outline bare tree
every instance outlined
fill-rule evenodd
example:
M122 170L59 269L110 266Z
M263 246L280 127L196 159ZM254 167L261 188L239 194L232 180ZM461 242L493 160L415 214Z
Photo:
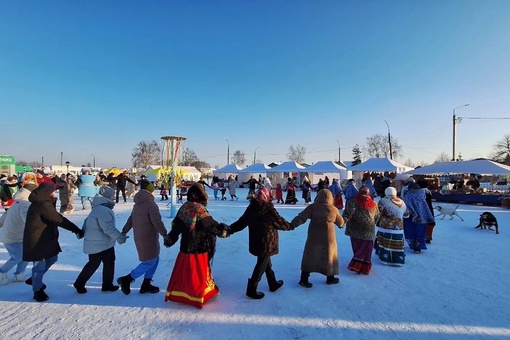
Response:
M146 168L152 164L161 164L161 151L158 141L154 140L150 142L144 141L139 142L138 146L133 150L132 155L132 162L134 167L139 168Z
M41 162L36 161L28 162L27 162L23 160L18 160L17 162L16 160L16 165L29 166L30 166L35 169L36 168L40 168L42 166Z
M207 162L203 161L201 161L194 151L192 149L186 148L183 151L181 159L179 163L180 165L185 166L192 166L196 168L201 171L203 169L210 167L210 166Z
M415 166L413 161L409 158L407 158L403 164L407 166L415 168L417 166Z
M443 152L436 158L435 162L446 162L450 161L450 157L447 153Z
M397 158L403 156L402 152L402 148L398 141L391 136L392 157L390 157L390 150L388 140L388 136L384 136L379 134L377 134L370 137L367 137L366 148L369 157L373 157L380 158L382 157Z
M238 150L234 152L232 158L233 162L239 166L243 166L246 161L246 158L244 152Z
M498 140L494 146L493 145L494 151L494 152L492 156L492 159L498 162L510 165L510 135L505 135L502 139Z
M306 147L299 145L295 146L295 148L292 144L289 148L289 151L287 155L288 160L293 161L294 161L300 164L305 162Z

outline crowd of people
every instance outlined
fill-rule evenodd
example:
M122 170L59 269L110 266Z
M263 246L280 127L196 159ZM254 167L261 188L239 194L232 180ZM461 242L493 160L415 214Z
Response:
M8 283L7 272L16 267L13 281L23 281L32 286L34 300L41 302L49 299L43 279L45 274L57 260L61 249L58 242L58 226L74 233L83 241L83 250L89 258L73 284L78 294L87 294L86 283L103 263L101 291L112 292L120 289L126 295L130 294L132 285L138 277L143 277L139 293L158 293L161 289L151 283L158 266L160 253L160 236L167 248L180 241L179 252L165 294L165 300L190 304L200 308L220 291L211 272L211 263L215 254L217 237L226 238L248 228L248 251L257 258L246 288L246 295L253 299L263 299L264 293L257 290L259 281L265 276L271 293L283 287L283 280L277 280L270 257L279 252L279 231L291 231L309 221L307 237L302 255L299 285L306 288L314 286L309 279L312 272L324 275L326 284L339 284L339 267L335 228L345 228L345 234L349 236L353 254L347 269L358 274L368 275L371 271L373 250L383 264L401 266L405 264L405 241L415 253L420 253L431 242L434 223L430 195L425 184L409 179L399 193L390 180L378 202L365 176L359 190L354 180L347 181L343 190L337 180L321 180L315 199L311 200L312 185L306 176L298 186L293 178L289 178L283 190L281 185L273 188L264 177L257 180L252 177L247 181L249 205L238 219L229 224L216 221L207 210L209 197L204 186L213 189L214 200L219 199L220 181L213 178L211 186L201 180L187 188L186 200L179 209L168 231L164 224L155 197L155 185L144 178L132 183L140 186L133 199L134 203L132 211L124 226L118 230L113 208L119 201L119 192L125 200L123 185L112 188L112 180L99 174L92 183L100 189L90 199L90 211L81 229L63 215L67 210L57 212L55 192L58 188L62 207L72 205L67 176L52 180L48 180L34 173L25 173L18 190L14 189L8 209L0 221L0 237L11 257L0 269L0 284ZM124 244L131 233L137 250L139 263L129 272L115 280L115 244ZM275 203L295 204L297 188L301 188L306 207L289 222L275 209ZM27 278L24 273L29 262L33 262L31 275ZM230 192L231 200L237 200L235 186ZM89 181L82 179L81 183L70 182L79 188ZM6 179L4 189L16 188ZM285 202L279 189L288 193ZM129 181L126 174L122 174L124 184ZM226 185L236 180L231 176Z

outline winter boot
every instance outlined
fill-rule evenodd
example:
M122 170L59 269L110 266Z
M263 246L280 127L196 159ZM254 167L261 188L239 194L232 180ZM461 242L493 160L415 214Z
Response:
M333 276L327 276L326 284L330 285L333 284L338 284L340 280L332 275Z
M141 294L148 293L157 293L160 291L159 287L158 287L151 285L151 283L152 279L148 278L145 278L141 286L140 291Z
M261 299L264 297L264 293L260 292L257 291L258 282L255 281L251 279L248 279L248 281L246 293L247 296L254 299Z
M73 286L76 290L78 294L83 294L87 293L87 290L84 285L78 284L80 283L75 282L73 285Z
M301 280L300 278L299 285L306 288L310 288L314 285L311 283L310 283L308 279L310 274L311 273L307 272L302 271L301 276Z
M49 296L45 293L43 289L41 289L35 292L34 293L33 299L34 299L39 302L43 302L48 300L49 298Z
M129 273L128 275L121 277L117 279L117 282L120 286L121 290L125 295L129 295L131 291L130 288L130 284L134 282L135 281Z
M119 288L119 286L111 284L107 285L104 285L103 283L101 290L103 292L113 292L118 290Z
M283 280L276 280L274 272L272 274L268 275L266 274L267 279L270 292L274 292L284 285L282 284L284 284Z
M3 285L7 284L9 283L9 279L8 278L7 273L0 273L0 284Z
M25 284L30 285L32 285L32 279L30 276L26 281L25 279ZM48 287L43 283L41 290L44 290Z

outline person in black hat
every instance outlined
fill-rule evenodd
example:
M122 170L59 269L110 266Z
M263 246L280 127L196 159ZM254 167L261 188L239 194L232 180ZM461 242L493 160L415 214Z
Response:
M39 187L33 190L28 198L31 203L30 207L28 208L23 239L23 261L33 261L32 273L32 277L26 280L27 284L32 285L32 289L34 293L33 298L40 303L49 299L45 291L46 287L43 283L43 276L58 259L58 253L62 251L58 241L58 228L59 226L76 234L79 238L83 238L83 231L72 222L57 212L53 204L55 187L54 183L43 182Z

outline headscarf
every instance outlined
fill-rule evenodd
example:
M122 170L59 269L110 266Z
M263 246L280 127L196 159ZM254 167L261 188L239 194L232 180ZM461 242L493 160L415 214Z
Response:
M321 189L317 194L316 198L314 199L314 203L330 205L333 205L334 200L333 197L332 192L328 189Z
M375 201L372 198L370 194L370 190L368 187L362 186L359 190L358 195L357 193L356 199L357 203L362 209L369 210L373 209L376 205Z
M269 190L266 187L262 186L256 193L255 198L260 201L266 202L270 202L271 200L271 194Z
M204 186L200 183L195 183L188 189L187 196L187 201L190 202L196 202L200 203L205 206L207 206L208 202L208 196L206 192L205 191Z

